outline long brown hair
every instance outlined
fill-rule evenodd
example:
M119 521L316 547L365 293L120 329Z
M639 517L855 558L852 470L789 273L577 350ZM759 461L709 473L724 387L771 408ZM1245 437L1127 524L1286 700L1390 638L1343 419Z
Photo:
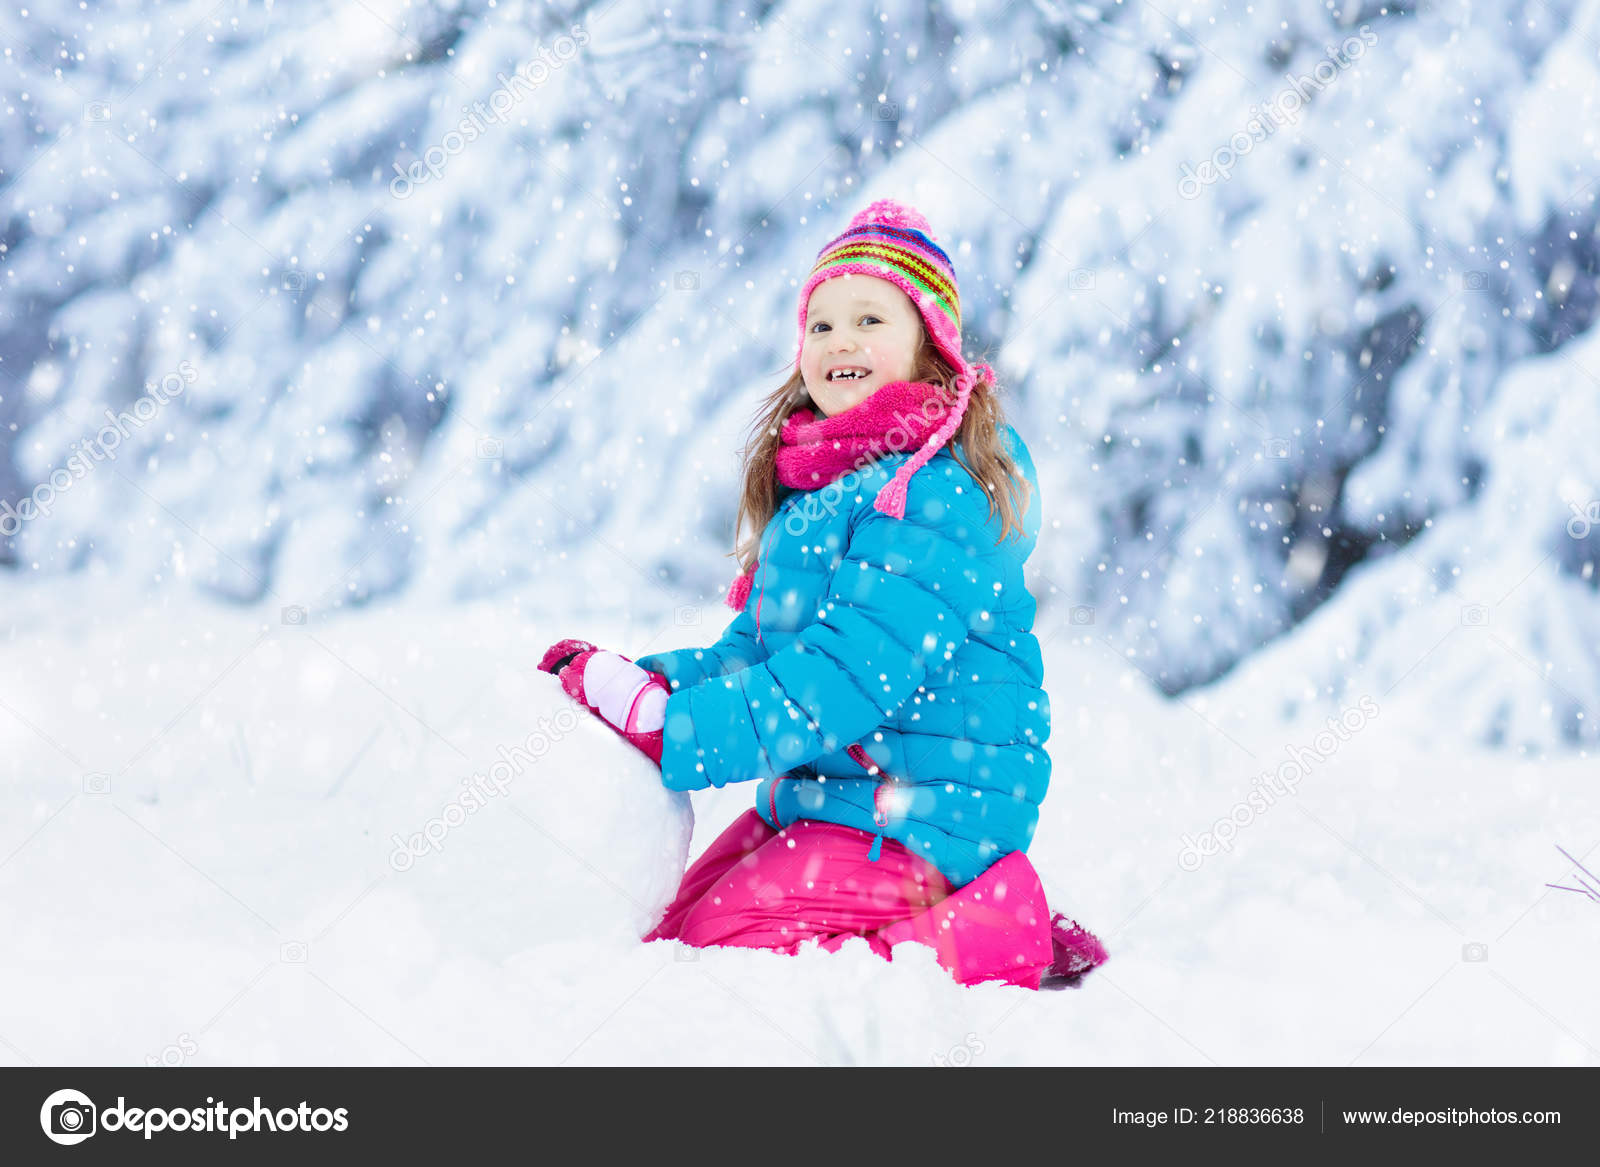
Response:
M1000 432L1006 423L996 384L975 369L968 405L951 442L960 447L952 452L983 490L989 501L988 519L999 513L1003 519L997 544L1013 533L1020 539L1030 496L1029 482L1003 447ZM789 489L778 482L775 468L782 424L800 407L818 411L796 369L779 388L764 399L742 450L742 489L735 521L735 557L742 574L757 558L760 537ZM955 399L957 378L953 369L924 333L910 379L939 385L952 405ZM742 541L737 538L741 528L751 532Z

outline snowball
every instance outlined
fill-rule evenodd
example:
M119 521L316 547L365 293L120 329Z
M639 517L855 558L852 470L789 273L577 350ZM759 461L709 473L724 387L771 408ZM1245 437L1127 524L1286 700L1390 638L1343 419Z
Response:
M555 676L502 668L488 691L450 731L450 740L470 755L454 770L483 778L473 784L489 793L488 804L504 800L532 826L499 888L487 893L516 895L529 944L624 932L640 938L658 923L685 872L694 818L688 794L665 789L656 765L564 692Z

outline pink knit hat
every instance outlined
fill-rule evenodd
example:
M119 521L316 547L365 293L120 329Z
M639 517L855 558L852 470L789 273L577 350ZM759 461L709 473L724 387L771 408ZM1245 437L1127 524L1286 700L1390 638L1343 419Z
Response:
M857 214L843 233L823 246L800 293L798 312L799 341L794 368L799 369L805 334L805 320L812 292L822 281L851 273L885 279L900 288L916 306L933 344L957 374L957 400L941 426L930 434L923 446L897 470L891 481L880 490L873 505L882 513L903 519L908 480L951 438L962 422L977 371L962 356L960 306L953 264L945 251L937 245L926 218L913 207L890 199L879 199ZM991 374L988 366L976 366Z

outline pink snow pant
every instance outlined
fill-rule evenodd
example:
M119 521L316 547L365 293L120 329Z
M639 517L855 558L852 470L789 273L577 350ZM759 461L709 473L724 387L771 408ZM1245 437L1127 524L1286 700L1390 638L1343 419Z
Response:
M1052 920L1036 873L1021 851L1009 854L957 891L938 869L892 839L884 839L877 862L867 859L874 836L858 828L802 819L777 832L752 808L731 824L687 870L674 901L645 940L676 939L695 947L724 946L764 948L792 954L807 940L816 939L823 950L836 951L850 936L862 936L874 952L890 960L894 945L911 939L934 947L939 962L962 985L994 980L1036 989L1045 975L1070 976L1087 971L1106 957L1097 940L1060 916Z

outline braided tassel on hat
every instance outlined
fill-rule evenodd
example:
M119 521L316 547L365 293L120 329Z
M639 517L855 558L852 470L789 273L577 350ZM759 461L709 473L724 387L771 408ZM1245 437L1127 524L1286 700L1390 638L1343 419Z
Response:
M742 611L747 601L754 582L755 570L755 562L743 573L736 577L729 586L724 602L735 611Z
M909 482L912 475L932 458L951 438L960 426L969 402L977 371L985 372L992 382L993 371L987 364L979 364L975 369L964 366L958 374L956 402L948 417L928 438L918 452L899 467L889 483L880 489L874 501L874 508L881 513L897 519L903 519Z

